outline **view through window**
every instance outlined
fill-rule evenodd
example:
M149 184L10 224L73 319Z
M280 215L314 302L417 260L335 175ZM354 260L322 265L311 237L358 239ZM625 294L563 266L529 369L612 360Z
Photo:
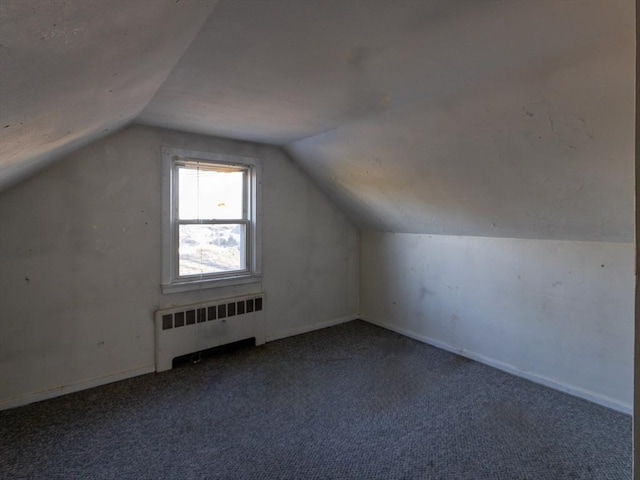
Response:
M177 216L176 221L178 246L177 265L178 277L213 275L230 272L240 272L249 270L247 262L247 230L250 226L247 204L248 167L223 165L198 162L189 162L176 166L177 180Z

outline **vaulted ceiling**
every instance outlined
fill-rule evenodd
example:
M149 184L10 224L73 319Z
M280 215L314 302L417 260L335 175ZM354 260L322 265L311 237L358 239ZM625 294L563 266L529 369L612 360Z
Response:
M633 237L633 166L635 15L633 0L556 1L294 0L3 0L0 7L0 189L60 156L132 122L281 145L351 217L358 227L399 232L592 240L631 241Z

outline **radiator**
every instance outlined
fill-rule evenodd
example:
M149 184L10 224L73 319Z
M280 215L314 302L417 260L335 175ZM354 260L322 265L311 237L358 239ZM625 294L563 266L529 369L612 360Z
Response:
M173 358L242 340L254 338L256 345L265 344L264 299L263 293L208 302L158 310L155 314L155 367L157 372L171 369Z

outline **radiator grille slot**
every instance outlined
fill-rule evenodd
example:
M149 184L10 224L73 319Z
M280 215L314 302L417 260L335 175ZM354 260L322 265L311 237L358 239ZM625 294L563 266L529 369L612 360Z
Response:
M262 296L250 299L234 302L225 303L213 306L203 307L196 309L190 308L183 311L166 314L162 314L162 330L166 330L191 325L195 323L201 323L229 317L238 316L262 310Z
M156 372L172 368L173 359L236 342L254 338L256 346L265 343L264 311L263 313L264 294L254 294L246 296L231 298L193 305L188 305L158 310L155 315L156 321Z

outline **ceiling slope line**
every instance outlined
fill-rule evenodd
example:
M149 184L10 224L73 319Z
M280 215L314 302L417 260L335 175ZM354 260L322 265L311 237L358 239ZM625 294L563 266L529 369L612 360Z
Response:
M153 94L145 104L138 111L133 119L128 124L135 123L140 114L154 98L178 65L188 51L195 40L201 32L208 19L213 15L216 9L219 4L220 0L211 0L213 6L210 13L202 18L199 26L195 33L173 65L167 72L166 74L155 90Z
M544 57L538 62L533 62L520 66L515 70L503 71L499 77L489 77L480 82L475 82L465 77L464 84L458 89L449 93L444 97L427 94L418 97L410 94L401 95L399 100L393 102L390 108L374 110L364 115L356 116L340 125L286 142L278 145L288 151L295 145L314 139L318 140L322 137L329 134L346 128L350 128L412 108L426 108L431 104L435 105L448 104L451 99L458 98L469 93L470 89L474 91L481 91L488 88L495 88L496 84L512 82L514 78L520 78L524 81L529 78L531 73L546 65L553 65L557 67L566 67L568 58L574 65L590 59L594 51L598 51L601 56L614 49L625 45L623 41L628 33L624 31L609 35L603 35L595 38L576 49L560 52L552 58Z
M1 77L0 88L0 117L3 126L0 130L0 191L4 191L60 159L133 123L179 62L218 5L218 0L204 2L200 0L184 1L178 4L173 0L158 0L151 9L139 3L120 0L110 7L102 3L89 4L81 0L69 0L64 3L43 3L36 0L7 0L1 19L3 52L0 62Z

